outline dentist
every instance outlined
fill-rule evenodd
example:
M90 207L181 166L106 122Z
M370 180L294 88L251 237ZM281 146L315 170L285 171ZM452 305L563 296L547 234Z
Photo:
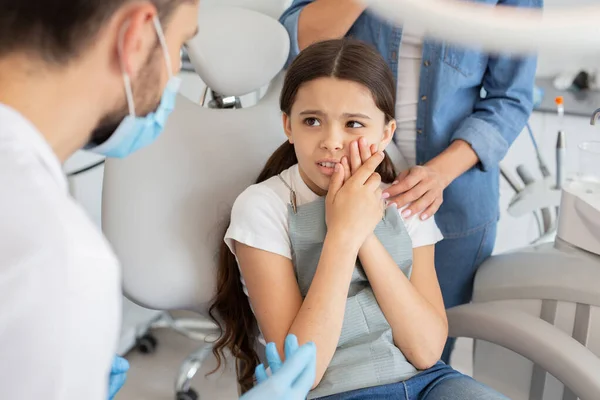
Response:
M110 157L123 157L152 142L160 133L173 107L178 88L179 50L197 31L198 0L32 0L26 1L0 0L0 399L103 400L108 396L109 375L112 386L110 397L122 384L127 365L121 365L118 358L110 370L119 336L121 303L120 266L108 243L80 206L70 197L61 164L82 147ZM283 365L271 346L267 353L273 375L268 378L263 367L257 370L258 386L242 398L300 399L305 397L313 382L315 347L311 344L298 348L297 342L290 336L286 350L286 361Z

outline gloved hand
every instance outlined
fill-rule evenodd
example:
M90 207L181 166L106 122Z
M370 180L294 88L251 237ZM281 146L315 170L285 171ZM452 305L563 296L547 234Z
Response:
M126 373L129 369L130 366L127 360L119 356L115 356L112 363L111 370L109 378L108 400L113 400L113 399L124 384L126 379Z
M261 364L256 369L257 386L242 396L239 400L262 400L266 399L277 400L304 400L314 383L316 372L316 345L311 342L299 347L296 335L288 335L285 341L284 348L286 361L282 363L274 343L269 343L266 348L266 355L271 372L271 377L267 376L265 366Z

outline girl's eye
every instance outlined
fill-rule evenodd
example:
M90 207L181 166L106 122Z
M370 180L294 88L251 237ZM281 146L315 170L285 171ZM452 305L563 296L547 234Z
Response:
M309 126L320 126L320 124L319 120L313 117L308 118L304 119L304 124L308 125Z
M350 128L360 128L364 127L364 125L357 121L350 121L347 123L347 127Z

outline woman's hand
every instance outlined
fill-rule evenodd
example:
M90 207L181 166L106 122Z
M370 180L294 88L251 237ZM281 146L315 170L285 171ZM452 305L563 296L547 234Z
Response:
M375 171L384 159L383 153L378 152L371 156L358 168L354 172L350 178L346 179L346 168L339 163L335 167L335 171L331 179L326 200L326 220L328 232L343 236L356 245L357 250L374 230L376 226L382 218L385 208L385 204L380 187L381 177Z
M399 210L406 205L411 204L406 209L402 211L402 216L406 218L420 213L421 220L425 220L435 214L440 207L443 201L443 191L448 185L440 174L430 166L416 166L408 170L403 171L392 185L384 191L384 195L388 198L388 203L395 203Z

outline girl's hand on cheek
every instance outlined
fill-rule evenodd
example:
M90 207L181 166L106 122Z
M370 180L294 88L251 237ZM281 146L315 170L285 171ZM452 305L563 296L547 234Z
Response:
M342 157L341 163L344 170L344 183L357 172L359 168L370 158L378 152L378 146L374 144L369 146L364 138L360 138L359 140L351 142L350 147L350 153L349 157Z
M351 163L348 162L348 159L344 158L342 164L344 168L346 179L350 178L370 157L378 152L378 147L375 143L369 146L364 138L360 138L359 140L351 143L350 148L350 155ZM366 243L375 238L374 233L371 233L367 238L365 242ZM387 208L387 204L384 198L384 204ZM364 243L361 248L364 247Z
M377 152L358 168L352 176L344 182L346 171L342 165L337 164L335 173L332 177L326 200L326 222L329 234L341 236L348 242L355 246L357 250L361 247L367 237L372 234L377 224L381 221L385 208L385 203L382 197L382 192L380 188L381 178L375 171L384 159L383 153Z

